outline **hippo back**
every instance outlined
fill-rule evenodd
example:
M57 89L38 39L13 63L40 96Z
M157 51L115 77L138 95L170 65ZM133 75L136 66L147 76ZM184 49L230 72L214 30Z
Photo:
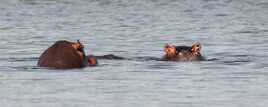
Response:
M40 57L38 62L38 66L43 67L45 67L57 69L66 69L77 68L81 68L85 66L86 64L86 58L84 52L84 50L81 51L82 55L78 53L76 49L72 47L73 42L63 41L58 41L46 50L45 51Z

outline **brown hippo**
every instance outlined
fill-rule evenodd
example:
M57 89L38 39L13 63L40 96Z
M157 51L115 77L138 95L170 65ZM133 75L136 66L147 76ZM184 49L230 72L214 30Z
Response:
M95 59L93 57L86 57L84 50L84 46L79 42L79 39L76 43L74 42L70 42L65 40L61 40L59 41L58 41L43 52L39 59L38 64L38 66L42 67L46 67L56 69L64 69L81 68L90 65L98 64L91 61ZM95 58L96 61L94 62L97 62L96 58Z
M165 54L162 59L162 60L169 61L198 61L203 60L203 58L200 52L201 48L201 44L199 43L195 43L191 46L176 46L168 44L164 47Z

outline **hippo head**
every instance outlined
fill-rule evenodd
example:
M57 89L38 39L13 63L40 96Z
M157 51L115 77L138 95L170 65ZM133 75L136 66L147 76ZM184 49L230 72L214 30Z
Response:
M79 42L79 40L76 42L71 42L64 40L60 40L62 41L58 41L48 48L40 57L38 62L38 66L43 67L45 67L57 69L63 69L80 68L85 67L87 64L86 58L84 50L84 46Z
M164 47L165 54L164 58L166 59L164 60L182 61L189 61L200 60L201 58L202 57L200 52L201 48L201 44L199 43L195 43L191 46L176 46L168 44Z

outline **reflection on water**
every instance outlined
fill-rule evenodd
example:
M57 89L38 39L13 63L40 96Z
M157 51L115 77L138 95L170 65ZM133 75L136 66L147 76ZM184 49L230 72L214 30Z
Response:
M268 13L266 0L246 0L242 1L226 0L187 0L183 1L167 0L126 0L122 1L104 0L1 0L0 4L0 82L0 102L3 107L11 107L62 106L69 107L73 106L122 107L135 107L139 106L158 107L166 106L171 107L185 106L202 107L235 107L239 106L246 107L263 107L267 105L268 74L267 70L268 66L268 43ZM65 70L53 70L36 67L39 56L45 49L56 41L63 39L73 41L79 40L85 44L86 53L97 55L114 54L128 59L126 60L99 60L100 65L96 67L89 67L81 69ZM190 45L195 42L200 42L202 46L202 54L206 57L206 61L194 62L175 62L157 61L162 57L165 43L180 45Z

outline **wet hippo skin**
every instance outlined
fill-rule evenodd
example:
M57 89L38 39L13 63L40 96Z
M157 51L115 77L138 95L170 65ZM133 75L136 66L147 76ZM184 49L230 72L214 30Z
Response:
M84 67L88 65L87 58L87 57L85 56L84 47L78 40L75 44L75 42L71 42L64 40L60 40L55 43L42 53L42 54L39 59L38 64L39 67L46 67L56 69L65 69L80 68Z
M195 43L191 46L178 46L167 44L164 48L165 54L162 58L162 60L167 61L199 61L204 59L200 52L201 50L201 44L199 43Z

